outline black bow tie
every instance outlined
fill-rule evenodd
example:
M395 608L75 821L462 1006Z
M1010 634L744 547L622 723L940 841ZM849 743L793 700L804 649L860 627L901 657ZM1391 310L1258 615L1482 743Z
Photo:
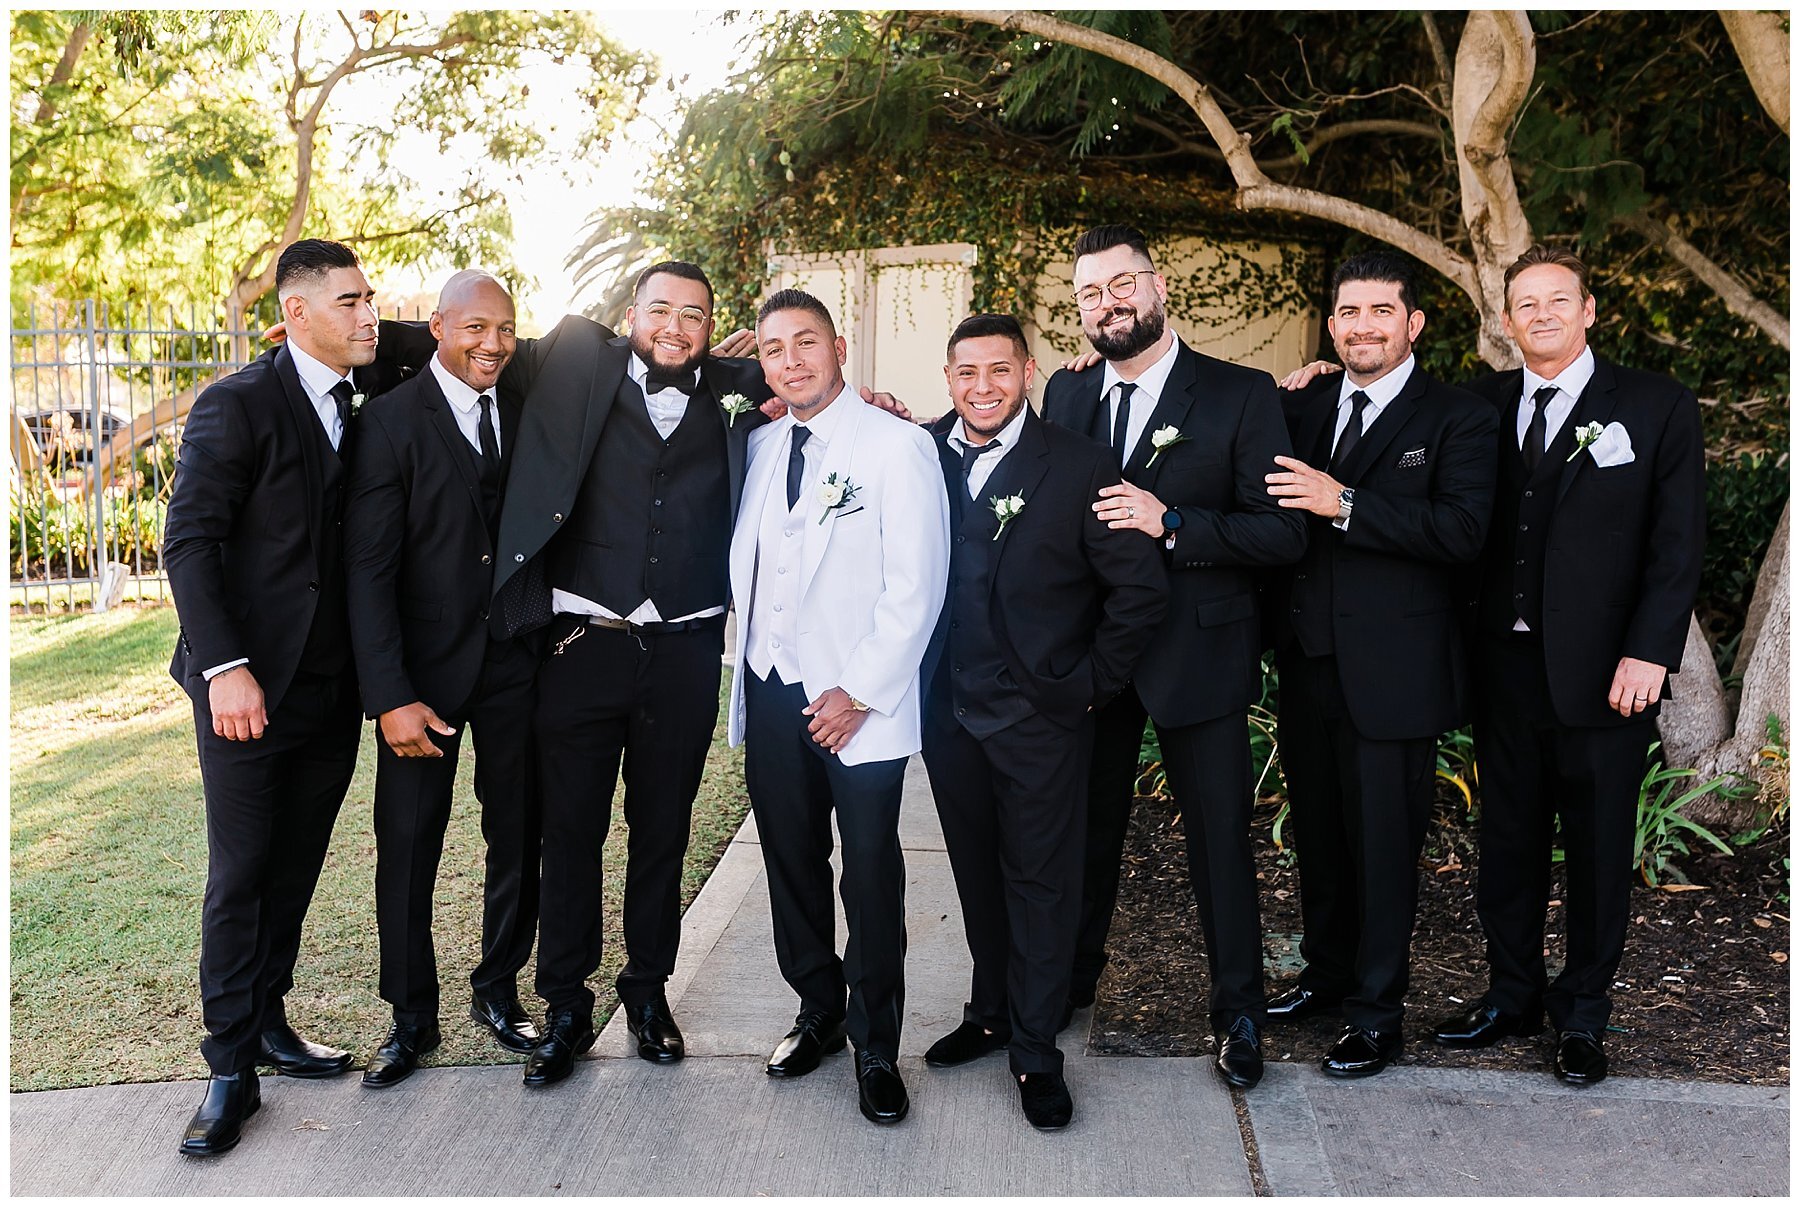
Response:
M696 388L695 374L691 371L683 374L660 373L653 369L648 372L645 389L646 394L652 394L665 389L672 389L690 397Z

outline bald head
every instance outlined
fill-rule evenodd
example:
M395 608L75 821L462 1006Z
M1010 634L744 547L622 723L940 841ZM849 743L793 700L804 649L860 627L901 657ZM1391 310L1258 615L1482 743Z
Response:
M492 391L515 350L515 308L509 292L493 274L478 268L456 272L445 284L429 325L439 344L437 358L450 373L474 389L484 393Z

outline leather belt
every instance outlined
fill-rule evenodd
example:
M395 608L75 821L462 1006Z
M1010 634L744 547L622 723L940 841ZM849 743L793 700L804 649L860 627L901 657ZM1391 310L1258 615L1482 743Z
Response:
M622 619L597 616L584 616L579 618L586 625L610 630L647 635L666 635L701 629L722 622L725 614L721 613L716 615L675 622L657 622L638 624Z

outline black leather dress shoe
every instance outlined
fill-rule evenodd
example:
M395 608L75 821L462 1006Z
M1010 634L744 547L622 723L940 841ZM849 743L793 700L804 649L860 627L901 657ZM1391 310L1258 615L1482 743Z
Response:
M366 1068L362 1078L362 1085L374 1088L384 1088L401 1082L415 1071L422 1056L438 1047L441 1041L440 1027L435 1023L419 1025L396 1022Z
M1255 1086L1264 1074L1259 1029L1251 1017L1239 1015L1219 1037L1215 1067L1225 1081L1236 1088L1245 1089Z
M637 1052L642 1059L657 1063L671 1063L681 1060L685 1053L684 1041L665 999L628 1008L627 1021L637 1042Z
M963 1064L1006 1047L1009 1037L998 1032L989 1032L978 1023L966 1021L927 1048L924 1058L927 1064L942 1067L951 1067Z
M352 1053L311 1042L299 1037L287 1023L264 1030L261 1036L257 1064L273 1068L284 1076L300 1078L326 1078L350 1071L353 1065Z
M1594 1034L1584 1031L1565 1031L1560 1034L1553 1063L1553 1072L1557 1079L1572 1085L1591 1085L1604 1079L1607 1075L1608 1065L1602 1044Z
M1380 1032L1351 1025L1326 1053L1321 1062L1322 1071L1328 1075L1341 1078L1353 1078L1371 1076L1381 1072L1403 1052L1403 1039L1399 1031Z
M1024 1074L1020 1084L1021 1106L1028 1122L1038 1130L1057 1130L1069 1125L1073 1112L1072 1099L1063 1076L1058 1072Z
M487 1030L500 1046L513 1052L528 1053L535 1047L541 1037L532 1019L515 998L499 999L485 999L477 996L472 999L470 1018Z
M856 1058L859 1104L862 1114L872 1122L879 1124L893 1124L905 1119L909 1109L909 1098L902 1079L891 1062L885 1058L871 1053L858 1052Z
M546 1020L545 1035L532 1051L524 1067L523 1085L534 1088L548 1086L566 1078L572 1073L576 1059L590 1049L596 1040L591 1015L570 1010L550 1012Z
M1539 1034L1543 1028L1542 1014L1519 1015L1503 1012L1483 999L1464 1012L1444 1019L1433 1030L1433 1041L1443 1046L1462 1049L1488 1047L1504 1038L1515 1036L1527 1037Z
M1307 990L1295 985L1269 999L1266 1009L1268 1019L1280 1021L1299 1021L1334 1011L1341 1006L1342 998Z
M814 1070L823 1056L843 1050L847 1042L841 1019L833 1019L817 1014L803 1013L797 1018L795 1027L780 1042L767 1063L765 1073L775 1077L800 1077Z
M179 1145L179 1152L193 1156L210 1156L227 1152L239 1142L242 1124L260 1108L259 1078L253 1068L231 1075L213 1075L208 1081L202 1103L191 1119Z

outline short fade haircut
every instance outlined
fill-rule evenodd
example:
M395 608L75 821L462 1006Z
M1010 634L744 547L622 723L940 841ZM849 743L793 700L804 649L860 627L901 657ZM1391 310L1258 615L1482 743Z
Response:
M336 269L361 267L358 258L350 247L340 242L318 239L302 239L291 244L281 252L278 258L275 283L278 298L284 298Z
M1077 261L1086 256L1100 253L1119 246L1127 246L1150 263L1155 264L1149 252L1146 236L1136 228L1121 224L1095 226L1079 236L1075 244L1073 258Z
M1354 254L1344 260L1334 272L1331 283L1331 309L1335 312L1341 287L1347 282L1366 281L1397 284L1402 305L1405 311L1410 312L1418 309L1415 287L1416 278L1410 261L1398 253L1383 249L1373 249Z
M963 340L998 336L1009 339L1022 362L1030 359L1029 347L1020 324L1013 316L998 314L975 314L966 318L959 323L950 336L946 348L946 362L954 363L956 346Z
M675 260L667 260L650 265L638 275L633 288L633 302L641 296L649 279L657 275L668 275L700 283L706 288L709 309L714 303L714 292L708 277L700 267L690 262Z
M778 291L765 300L758 312L756 322L758 329L767 318L776 313L791 310L805 311L819 318L834 338L837 334L834 321L827 307L814 295L798 289L790 288Z
M1539 243L1532 245L1508 267L1503 275L1503 301L1510 305L1510 288L1516 276L1529 268L1542 265L1554 265L1567 269L1577 277L1580 298L1585 300L1589 295L1589 267L1568 249Z

